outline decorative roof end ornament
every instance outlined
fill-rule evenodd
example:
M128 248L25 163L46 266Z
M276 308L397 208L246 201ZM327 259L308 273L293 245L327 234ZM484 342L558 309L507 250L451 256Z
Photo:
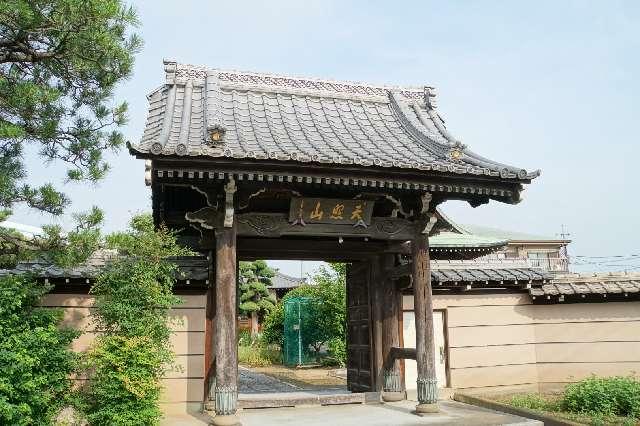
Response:
M463 153L459 146L455 146L449 151L449 155L452 160L456 161L460 161ZM460 143L458 142L457 142L458 144Z
M425 104L428 109L436 109L437 107L436 98L435 100L437 93L435 87L425 86L424 89L424 100Z
M146 186L151 186L152 182L152 161L150 160L145 160L145 173L144 177Z
M210 147L214 147L222 144L224 136L226 132L226 128L220 123L217 123L208 128L208 139L207 143Z

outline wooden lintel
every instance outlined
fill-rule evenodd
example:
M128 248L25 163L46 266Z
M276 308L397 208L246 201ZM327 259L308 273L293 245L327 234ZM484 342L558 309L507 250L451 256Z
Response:
M355 226L348 224L324 224L316 223L303 225L290 223L287 216L282 214L262 213L237 214L238 226L238 235L245 237L264 237L275 238L287 236L300 236L358 238L364 238L391 241L405 241L411 239L415 232L415 223L406 219L394 218L385 218L373 217L369 226Z
M332 240L306 239L247 238L243 237L238 239L238 253L241 259L245 260L260 259L322 260L331 261L352 261L363 260L384 250L386 246L386 242L376 241L362 241L344 240L341 244L337 238Z

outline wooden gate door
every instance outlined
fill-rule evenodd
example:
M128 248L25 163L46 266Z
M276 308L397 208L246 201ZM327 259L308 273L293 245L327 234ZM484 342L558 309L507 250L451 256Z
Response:
M370 298L371 262L367 261L362 261L348 265L346 277L347 311L347 385L349 390L353 392L373 392L372 356L371 315Z

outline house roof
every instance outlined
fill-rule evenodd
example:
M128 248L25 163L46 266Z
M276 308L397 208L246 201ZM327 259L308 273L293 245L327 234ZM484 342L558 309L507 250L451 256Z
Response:
M573 274L568 274L559 276L550 283L537 288L531 288L529 291L534 301L539 301L562 302L566 300L571 301L580 300L589 296L592 301L594 297L601 300L607 300L607 298L618 300L636 299L640 298L640 273L627 274L625 273L610 273L606 274L593 274L589 275Z
M429 244L430 248L497 248L506 245L508 241L495 238L487 237L466 233L460 234L452 232L442 232L429 238Z
M275 275L271 280L271 284L270 288L277 289L282 289L295 288L307 283L305 282L307 281L303 278L292 277L277 271Z
M50 279L74 279L91 280L97 278L102 268L110 261L118 257L117 253L113 250L99 250L92 255L87 261L80 265L69 268L64 268L53 264L47 261L40 261L36 260L19 262L14 269L0 269L0 276L15 274L24 274L29 273L39 278ZM194 280L203 281L208 280L208 263L206 257L196 256L183 256L170 258L178 267L176 278L180 280Z
M14 230L18 232L24 236L28 238L32 238L43 234L44 230L41 228L33 226L23 224L10 221L4 221L0 223L0 227Z
M131 153L144 158L175 156L264 159L307 163L311 162L338 165L347 164L378 168L399 168L477 176L481 175L526 182L538 176L540 171L533 172L491 161L472 152L450 134L435 107L435 90L431 87L397 87L290 77L248 72L228 71L165 61L166 83L149 94L149 112L143 137L138 144L130 147ZM214 133L221 136L217 142L211 137Z
M526 267L520 268L515 268L501 267L501 265L495 265L492 267L474 268L472 263L465 268L457 268L447 269L443 267L439 268L433 268L431 272L432 280L435 286L446 284L470 283L480 283L495 285L496 283L505 284L506 282L515 284L520 283L536 283L539 285L553 277L549 273L540 269Z
M556 237L531 234L517 231L510 231L496 228L474 225L465 224L460 226L466 230L466 231L479 237L492 238L508 241L555 241L569 243L571 240L560 239Z

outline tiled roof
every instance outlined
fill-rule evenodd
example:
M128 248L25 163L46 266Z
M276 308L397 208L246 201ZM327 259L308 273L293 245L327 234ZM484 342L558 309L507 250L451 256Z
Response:
M497 265L493 268L474 269L470 268L466 269L432 269L431 275L434 286L450 283L503 283L507 282L512 283L530 283L534 282L541 283L551 279L551 275L542 270L533 268L502 268Z
M553 236L535 235L517 231L511 231L483 226L475 225L465 224L460 226L468 232L478 236L501 239L507 241L569 241Z
M0 276L12 274L22 274L27 273L34 274L37 278L58 279L87 279L89 280L97 278L100 271L109 261L117 257L116 252L109 250L101 250L92 255L86 262L78 266L71 268L62 268L47 262L38 261L22 262L18 263L14 269L6 270L0 269ZM186 256L182 257L171 258L172 261L178 265L178 269L177 278L181 280L208 280L208 263L206 258L198 256Z
M508 241L495 238L485 237L468 233L442 232L429 238L429 245L431 249L438 248L498 248L506 245Z
M563 302L566 298L571 299L580 299L588 296L605 298L609 296L627 298L640 298L640 274L637 273L633 274L597 274L591 275L569 274L554 279L551 283L543 285L538 288L531 288L530 293L533 299L557 301Z
M271 284L270 288L276 289L280 289L295 288L300 286L306 283L306 280L303 278L299 278L293 277L283 274L277 271L276 274L271 280Z
M130 147L131 152L144 157L177 156L244 158L334 164L353 164L367 167L400 168L472 175L484 175L507 179L529 180L538 176L539 172L531 172L491 161L475 154L450 135L435 108L435 90L429 86L420 88L380 86L358 83L338 82L211 69L165 61L166 83L149 95L149 112L144 134L139 144ZM212 140L212 133L223 134L219 141Z

